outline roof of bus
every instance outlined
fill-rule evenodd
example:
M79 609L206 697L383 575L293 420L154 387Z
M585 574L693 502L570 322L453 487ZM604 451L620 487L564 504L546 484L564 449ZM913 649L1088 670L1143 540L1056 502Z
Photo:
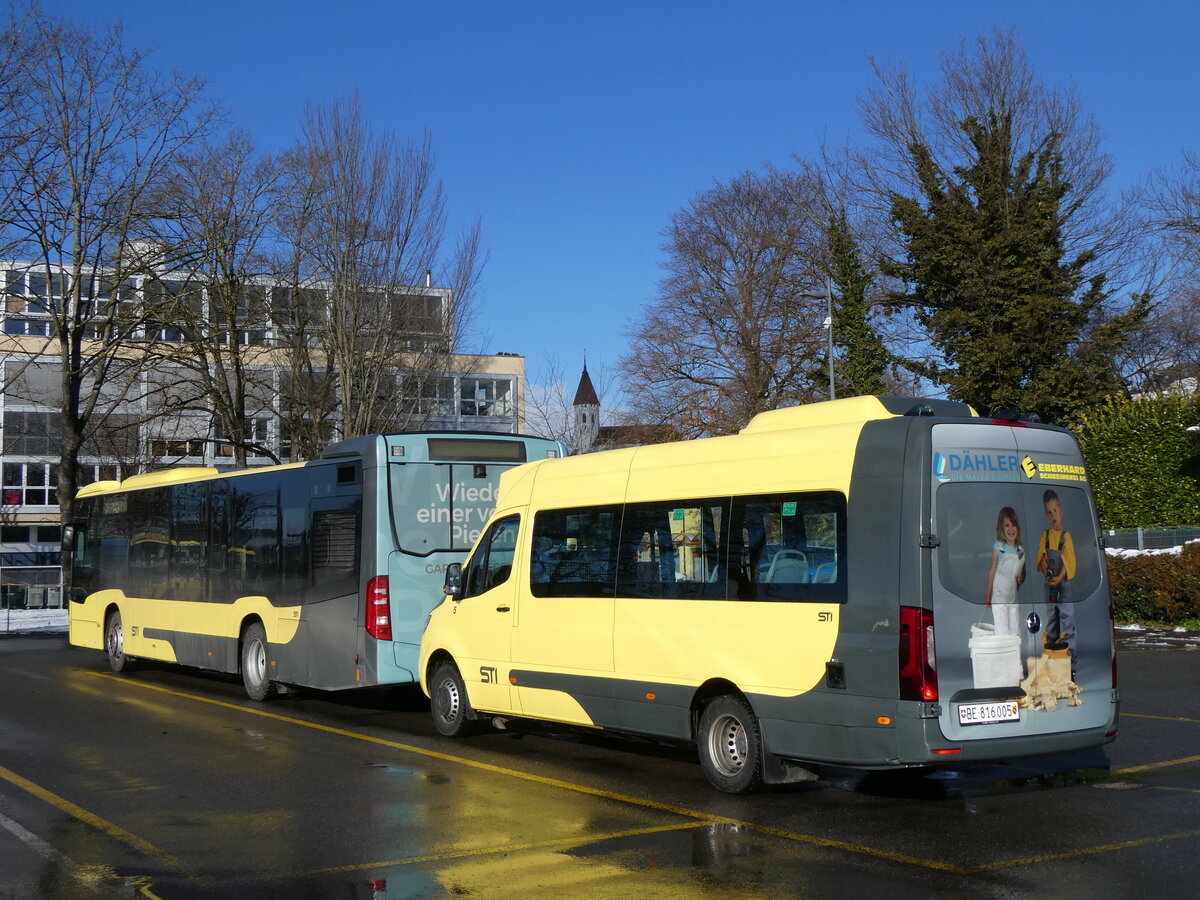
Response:
M650 500L670 496L706 496L709 492L746 494L775 490L782 484L804 490L848 490L858 437L867 422L904 416L935 416L960 419L977 416L967 404L937 399L863 396L771 411L756 416L739 434L662 444L655 444L530 463L501 474L499 505L523 505L535 500L539 506L612 503L618 497ZM803 441L804 466L797 469L794 460L798 445L788 432L805 430Z
M435 431L431 430L365 435L330 444L318 459L272 466L258 466L234 470L195 466L180 466L131 476L122 481L109 480L99 481L84 486L75 494L78 498L185 483L240 476L249 474L289 470L315 464L328 464L344 457L362 455L373 441L428 437L465 438L469 440L496 439L526 442L535 441L566 449L560 442L530 435L518 435L496 432L472 431Z
M220 470L210 467L188 466L175 467L131 476L122 481L106 480L94 482L80 488L76 495L80 498L131 490L138 490L175 484L203 481L265 472L280 471L302 468L308 464L302 462L273 466L263 466L234 470Z
M955 417L976 417L977 413L966 403L939 399L868 395L772 410L758 414L741 430L741 434L778 430L855 423L906 415L933 415Z

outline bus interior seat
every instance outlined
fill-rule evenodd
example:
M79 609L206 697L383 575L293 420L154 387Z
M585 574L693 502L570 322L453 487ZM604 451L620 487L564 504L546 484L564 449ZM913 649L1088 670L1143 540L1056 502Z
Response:
M813 583L836 583L837 577L837 569L836 562L826 562L817 566L813 573L812 579Z
M777 552L772 559L764 580L767 583L807 583L809 579L809 568L806 556L802 551L785 549Z

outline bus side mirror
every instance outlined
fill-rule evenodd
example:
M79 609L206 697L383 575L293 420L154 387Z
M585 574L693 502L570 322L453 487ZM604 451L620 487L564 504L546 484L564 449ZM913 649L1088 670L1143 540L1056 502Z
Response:
M61 547L64 552L74 551L75 547L77 532L76 526L72 524L68 524L63 526L61 534Z
M448 564L445 571L445 577L443 589L445 594L456 598L461 598L462 588L462 564L457 562Z

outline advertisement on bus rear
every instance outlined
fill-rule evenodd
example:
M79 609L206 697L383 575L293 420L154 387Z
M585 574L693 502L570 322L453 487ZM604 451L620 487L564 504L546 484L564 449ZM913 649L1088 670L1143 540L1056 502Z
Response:
M950 423L934 427L931 482L935 536L933 596L942 733L953 741L1101 727L1109 719L1112 682L1112 634L1103 557L1085 465L1073 439L1063 432L1032 428L963 426Z

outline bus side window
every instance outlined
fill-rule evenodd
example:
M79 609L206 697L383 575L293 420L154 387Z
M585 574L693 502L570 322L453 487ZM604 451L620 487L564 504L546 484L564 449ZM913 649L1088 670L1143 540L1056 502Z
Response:
M519 515L512 515L496 521L481 539L463 574L463 598L481 594L507 581L511 575L519 526Z
M228 571L229 561L228 505L229 499L229 483L225 480L211 482L210 493L210 512L207 559L205 563L206 577L208 588L208 600L212 602L226 602L230 600Z
M264 595L271 598L279 594L280 532L278 490L279 478L273 474L259 477L230 479L229 525L230 541L227 558L229 567L230 586L235 596Z
M611 506L538 511L533 525L530 579L530 591L536 597L612 597L615 589L618 531L621 518L621 507Z
M746 600L843 602L846 596L845 545L845 498L832 492L781 494L733 498L730 552L731 577L737 584L737 599Z
M688 500L627 504L622 526L619 575L617 596L650 599L726 599L729 570L724 560L729 504L725 499Z

